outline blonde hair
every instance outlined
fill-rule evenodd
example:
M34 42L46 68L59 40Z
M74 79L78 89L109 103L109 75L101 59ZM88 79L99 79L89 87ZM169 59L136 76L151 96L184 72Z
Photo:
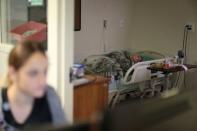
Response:
M36 42L32 41L24 41L22 42L17 44L11 51L9 55L8 62L8 66L12 66L15 70L19 70L32 55L37 52L41 53L45 56L46 56L46 52L45 52L46 50L43 43ZM13 83L12 82L9 77L9 76L8 72L4 77L3 75L2 82L1 81L2 85L3 86L9 86Z

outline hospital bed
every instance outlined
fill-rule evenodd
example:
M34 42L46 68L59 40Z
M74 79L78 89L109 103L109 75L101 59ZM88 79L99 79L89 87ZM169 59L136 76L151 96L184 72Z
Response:
M150 51L127 51L123 50L125 51L114 51L114 54L118 55L114 57L113 52L99 55L92 55L84 59L82 63L86 66L85 71L86 69L86 73L100 75L111 78L111 81L109 91L109 103L114 106L114 101L116 102L120 101L121 97L130 94L134 93L139 94L140 97L144 97L147 92L152 92L152 96L154 96L154 92L158 89L155 88L159 85L160 85L158 92L160 92L163 84L165 84L164 78L163 74L158 72L154 73L147 69L152 63L161 63L165 61L165 56L159 53ZM133 63L131 59L130 59L132 55L137 54L138 54L142 57L143 61L137 63ZM154 77L154 81L152 81L153 76ZM123 56L119 55L122 54Z

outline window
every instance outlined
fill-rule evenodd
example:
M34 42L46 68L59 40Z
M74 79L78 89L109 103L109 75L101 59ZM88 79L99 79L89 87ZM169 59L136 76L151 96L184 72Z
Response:
M1 43L5 43L14 44L19 40L23 38L32 40L33 39L37 40L38 38L33 36L37 33L42 33L43 37L42 40L39 36L39 41L40 41L44 42L47 46L47 39L45 38L47 35L47 1L45 0L0 0L0 37Z

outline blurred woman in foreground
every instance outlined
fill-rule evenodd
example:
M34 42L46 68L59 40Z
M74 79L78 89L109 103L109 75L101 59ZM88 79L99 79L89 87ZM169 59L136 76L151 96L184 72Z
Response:
M53 88L49 87L46 81L47 77L48 61L45 50L42 43L26 41L16 45L12 50L9 56L8 64L8 78L9 82L8 86L0 89L0 125L1 129L10 130L23 129L35 126L38 126L47 124L51 124L55 126L62 125L60 124L65 124L65 120L64 113L61 107L60 101L58 97Z

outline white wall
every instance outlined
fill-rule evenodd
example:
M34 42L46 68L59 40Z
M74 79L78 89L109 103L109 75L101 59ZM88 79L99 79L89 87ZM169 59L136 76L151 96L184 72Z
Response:
M133 15L132 20L133 22L131 30L132 30L131 37L131 47L143 50L154 50L163 53L171 54L175 55L177 51L182 48L182 44L184 25L189 22L193 22L197 28L197 0L138 0L134 0L133 7ZM188 62L192 64L197 64L197 50L196 52L197 46L197 29L196 27L196 31L190 34L188 49ZM197 76L193 69L192 73L188 73L187 79L191 81L186 83L195 85L197 84L195 79Z
M8 59L7 61L8 55L8 53L4 52L1 51L0 54L1 61L0 62L0 66L1 64L0 69L0 85L4 84L3 81L4 83L4 78L6 75L7 67L8 63L7 65L8 61L7 63Z
M86 57L90 55L95 54L103 53L104 51L104 43L106 43L106 51L129 47L130 41L130 36L131 14L132 0L82 0L82 27L81 31L77 32L75 32L75 51L74 49L75 57L75 62L79 62ZM107 21L107 29L105 32L103 29L103 20L106 19Z
M195 0L148 0L150 1L144 0L134 0L133 16L132 35L131 42L132 48L146 49L151 50L158 50L164 53L176 53L182 46L183 33L184 29L184 25L189 22L190 22L194 23L197 27L197 1ZM195 49L197 40L197 29L195 32L191 34L191 37L190 46L192 46L192 49ZM191 51L191 53L193 52L195 51Z

